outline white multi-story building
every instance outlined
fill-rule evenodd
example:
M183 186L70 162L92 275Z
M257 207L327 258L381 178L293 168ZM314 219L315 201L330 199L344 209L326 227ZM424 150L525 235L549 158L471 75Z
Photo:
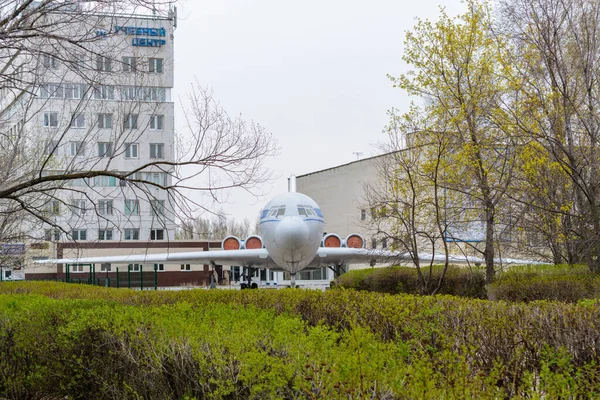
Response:
M33 222L28 233L31 237L55 241L69 240L84 241L109 240L173 240L175 232L174 211L168 191L163 188L172 184L173 169L168 165L175 160L173 87L174 83L174 18L113 14L86 14L75 7L71 23L56 24L61 36L73 37L73 43L54 43L41 38L37 44L41 50L34 53L20 52L0 66L0 70L12 69L22 74L28 86L20 90L0 85L0 131L7 132L0 141L20 140L23 151L10 166L17 174L66 175L102 171L106 173L65 181L54 189L41 191L29 199L32 208L39 212L47 223ZM65 15L48 15L48 20L65 19ZM14 149L14 145L5 143L3 148ZM128 180L118 178L127 172Z

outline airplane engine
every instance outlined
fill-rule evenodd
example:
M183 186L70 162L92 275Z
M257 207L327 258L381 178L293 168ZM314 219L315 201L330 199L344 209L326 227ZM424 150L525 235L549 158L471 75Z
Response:
M322 240L321 246L324 247L341 247L342 245L342 239L336 234L330 233L332 234L327 234Z
M349 235L348 235L344 241L344 247L353 248L364 248L365 244L365 242L362 236L358 234L354 233Z
M244 243L244 247L247 249L259 249L263 248L263 242L261 237L257 235L251 235L246 239Z
M225 250L237 250L241 248L242 247L242 243L239 238L238 238L234 236L228 236L223 240L222 245L222 249Z

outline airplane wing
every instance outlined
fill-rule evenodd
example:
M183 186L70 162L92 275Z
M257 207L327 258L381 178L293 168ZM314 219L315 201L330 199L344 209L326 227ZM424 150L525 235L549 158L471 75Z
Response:
M363 263L386 263L413 262L410 254L406 252L398 252L376 249L337 247L321 247L309 267L310 268L317 268L326 266L337 265ZM534 260L518 259L506 258L508 259L495 259L495 263L526 265L541 265L549 263ZM478 263L485 264L485 259L471 256L461 256L449 255L449 263ZM424 262L430 262L441 263L445 262L445 255L440 253L435 255L422 253L417 257Z
M223 264L259 268L278 268L272 260L267 250L263 249L239 250L208 251L186 252L179 252L155 254L143 254L115 256L97 257L68 258L58 259L35 260L34 263L69 264L110 263L121 263L125 264L140 263L185 263L208 264L212 262L219 265Z
M316 268L325 266L362 263L391 263L401 261L411 261L410 256L406 253L402 253L377 249L352 248L344 247L320 247L315 257L310 265L310 268Z

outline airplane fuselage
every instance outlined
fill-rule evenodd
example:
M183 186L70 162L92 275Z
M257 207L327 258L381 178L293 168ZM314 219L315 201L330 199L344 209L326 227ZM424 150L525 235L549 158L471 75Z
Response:
M263 209L260 216L259 229L265 246L274 262L281 268L293 274L307 267L315 257L320 246L324 230L324 218L316 202L306 195L295 192L290 192L275 197Z

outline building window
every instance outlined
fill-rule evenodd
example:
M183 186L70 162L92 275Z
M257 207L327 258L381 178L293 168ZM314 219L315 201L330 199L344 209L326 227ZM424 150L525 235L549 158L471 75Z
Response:
M42 86L41 97L44 98L63 98L64 96L63 86L58 84L49 84Z
M71 231L71 238L74 240L87 240L87 230L83 229L75 229Z
M84 272L84 264L74 264L70 266L70 272Z
M98 55L96 58L96 70L99 71L109 72L112 71L112 62L110 58L108 57Z
M46 204L45 208L47 213L54 215L58 215L60 212L60 202L58 199L54 199L52 200L51 200L47 203Z
M72 55L71 62L72 68L75 70L80 70L85 69L86 65L85 66L86 60L86 55L82 53L76 53Z
M111 264L109 263L101 263L101 269L100 267L101 272L111 272Z
M45 232L45 240L48 241L59 241L61 236L61 231L58 229L46 229Z
M149 72L152 73L163 73L163 59L161 58L150 58L149 61Z
M113 238L113 230L111 229L102 229L98 231L98 240L112 240Z
M164 229L151 229L150 235L150 239L153 240L164 240Z
M152 200L150 201L151 209L151 214L154 216L160 215L160 216L164 215L164 200Z
M87 91L88 86L84 84L72 83L67 83L63 84L45 84L40 86L40 90L39 95L42 98L55 98L76 99L80 99L84 98Z
M58 145L58 141L52 140L48 141L47 141L44 148L44 154L49 155L55 155L57 151Z
M191 264L181 264L180 268L181 268L182 271L191 271Z
M46 112L44 113L44 117L43 126L46 127L57 127L58 125L58 114L55 112Z
M138 143L125 143L125 158L139 158L139 155L138 150L139 146Z
M111 142L98 142L98 156L101 157L112 157L113 155L113 143Z
M93 186L98 187L115 187L117 186L116 182L117 182L115 177L111 176L95 176L93 182Z
M86 90L86 86L82 84L66 84L65 83L63 92L64 94L64 98L69 99L82 99Z
M88 183L87 178L76 178L78 179L73 179L69 181L69 186L74 187L84 187L88 186Z
M361 209L361 221L365 221L366 219L366 211L365 209Z
M50 69L57 69L58 67L58 59L55 57L51 55L43 55L42 58L42 62L44 67Z
M98 203L98 211L99 215L113 215L113 200L99 200Z
M139 229L135 228L131 228L127 229L124 229L124 240L139 240Z
M125 215L139 215L139 200L125 200Z
M82 113L77 113L72 115L71 124L69 125L73 128L85 128L85 115Z
M124 119L124 129L137 129L138 125L137 127L138 114L127 114Z
M146 181L153 183L157 185L164 186L166 185L166 174L164 173L155 172L151 173L148 173L146 177Z
M165 267L164 264L154 264L155 269L158 271L165 271Z
M150 158L155 158L160 159L164 158L164 144L162 143L150 143Z
M134 57L122 57L122 71L125 72L135 72L136 70L136 58Z
M71 200L71 210L73 215L85 215L86 213L86 200L84 199L75 199Z
M94 86L94 98L97 100L114 100L114 86Z
M163 130L164 115L151 115L150 118L150 129L153 130Z
M371 247L374 249L376 249L377 245L377 240L376 238L372 238L371 243Z
M387 248L387 238L383 238L382 241L382 248L385 249Z
M85 149L83 143L84 142L69 142L69 155L72 157L80 156L84 156L85 154Z
M102 129L112 129L112 114L108 113L101 113L99 114L98 115L98 127Z
M145 95L144 99L147 100L155 101L160 102L164 102L166 99L166 93L164 88L158 87L153 87L149 88L145 88Z
M141 101L151 101L162 102L166 101L166 93L165 88L159 87L144 87L126 86L122 86L121 89L121 100L126 101L138 100Z
M141 270L142 264L129 264L128 267L131 271L138 272Z

